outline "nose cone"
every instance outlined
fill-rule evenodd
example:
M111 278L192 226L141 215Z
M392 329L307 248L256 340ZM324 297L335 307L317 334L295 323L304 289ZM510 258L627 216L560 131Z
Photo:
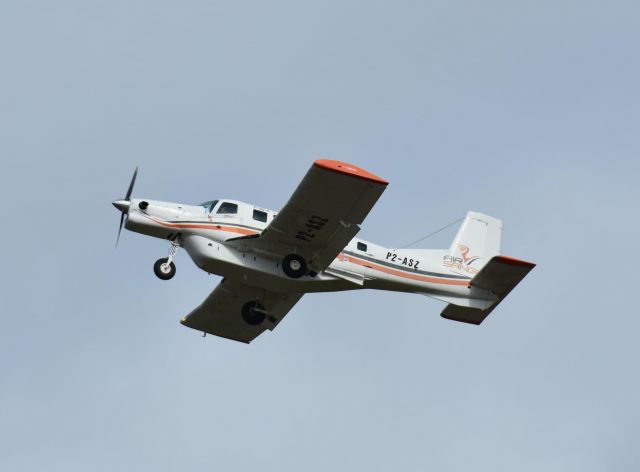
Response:
M128 200L117 200L112 202L113 206L115 207L123 213L127 213L129 209L130 205L130 201Z

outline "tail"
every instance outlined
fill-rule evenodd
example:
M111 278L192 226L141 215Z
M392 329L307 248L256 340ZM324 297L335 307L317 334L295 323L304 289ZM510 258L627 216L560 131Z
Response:
M478 273L491 258L499 254L502 229L502 221L487 215L469 211L453 242L444 261L445 267L449 268L450 272L462 275L473 276Z
M469 212L457 234L445 258L444 264L453 273L470 276L470 297L465 299L451 300L440 315L445 318L479 325L492 311L536 265L532 263L499 255L502 226L502 222L490 216L475 212Z

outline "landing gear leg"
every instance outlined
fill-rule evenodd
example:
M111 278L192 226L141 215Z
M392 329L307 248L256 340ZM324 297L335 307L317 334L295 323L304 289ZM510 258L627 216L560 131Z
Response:
M169 255L167 258L162 258L157 260L154 265L154 272L157 277L163 280L167 280L172 279L176 272L176 267L173 260L180 246L180 241L176 238L171 244Z

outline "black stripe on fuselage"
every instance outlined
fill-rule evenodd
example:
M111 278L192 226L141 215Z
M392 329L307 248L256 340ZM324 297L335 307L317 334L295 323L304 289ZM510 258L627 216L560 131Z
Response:
M347 255L359 258L360 259L405 272L429 276L433 276L442 278L446 278L464 280L470 280L470 277L456 275L450 274L445 274L426 271L419 270L395 264L382 260L355 253L351 251L343 250L342 252Z

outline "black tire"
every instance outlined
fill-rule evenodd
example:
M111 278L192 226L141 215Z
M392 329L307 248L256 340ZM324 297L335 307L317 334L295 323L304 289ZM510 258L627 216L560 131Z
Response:
M255 326L260 324L264 321L266 316L264 312L257 310L265 310L264 306L256 301L252 301L254 302L249 302L244 305L241 310L242 318L247 324Z
M161 258L156 261L154 265L154 272L157 277L163 280L168 280L174 277L176 270L176 266L172 261L168 267L166 265L168 258Z
M282 265L283 270L286 275L292 278L298 278L306 274L307 270L307 266L305 260L301 256L294 254L289 254L283 258Z

